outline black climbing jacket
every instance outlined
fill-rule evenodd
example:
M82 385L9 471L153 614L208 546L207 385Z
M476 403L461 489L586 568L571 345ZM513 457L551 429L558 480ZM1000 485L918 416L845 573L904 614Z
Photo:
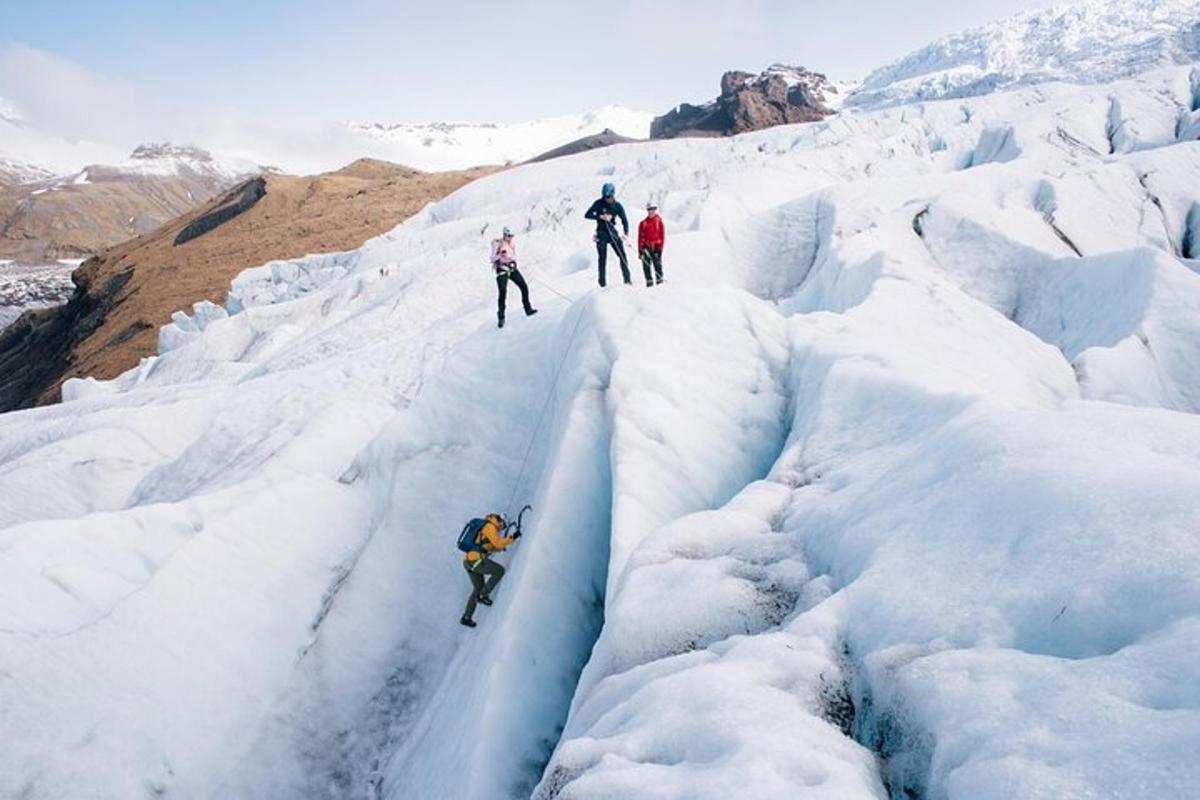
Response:
M597 241L607 241L611 239L609 227L616 224L611 221L607 223L598 216L603 213L608 213L620 219L625 233L628 236L630 228L626 213L621 203L615 200L610 204L606 203L604 199L600 198L594 202L585 214L585 218L597 221Z

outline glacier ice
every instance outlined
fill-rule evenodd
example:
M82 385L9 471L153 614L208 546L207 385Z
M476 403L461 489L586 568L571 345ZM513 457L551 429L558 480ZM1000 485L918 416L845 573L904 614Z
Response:
M1169 135L1193 87L1186 67L1095 87L1039 86L963 100L914 104L736 137L623 146L506 171L473 183L356 251L274 263L242 273L224 309L200 305L162 329L160 354L111 382L70 382L64 404L0 416L0 795L58 799L85 785L98 797L887 797L889 792L958 800L1023 797L1191 797L1200 774L1187 749L1200 733L1194 654L1200 639L1200 428L1194 187L1200 184L1200 143ZM665 287L596 291L583 207L607 179L627 198L658 197L668 230ZM527 535L504 559L510 574L472 632L455 624L468 588L452 540L465 517L534 504ZM485 248L500 223L515 227L540 314L496 331ZM1117 148L1107 138L1114 98L1140 121ZM1007 145L981 147L1003 128Z

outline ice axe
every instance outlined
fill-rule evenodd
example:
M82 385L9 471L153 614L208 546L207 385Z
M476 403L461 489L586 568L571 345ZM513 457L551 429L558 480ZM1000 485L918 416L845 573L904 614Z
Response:
M523 517L526 512L532 510L531 505L526 504L520 511L514 526L516 533L522 533Z

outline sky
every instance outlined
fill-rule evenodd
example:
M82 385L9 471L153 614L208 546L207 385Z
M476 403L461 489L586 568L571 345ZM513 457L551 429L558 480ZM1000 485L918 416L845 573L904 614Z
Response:
M127 143L153 139L229 140L262 137L279 140L335 122L514 122L617 105L662 114L680 102L703 102L717 95L721 73L732 68L757 71L777 62L809 67L837 79L855 79L941 36L1025 9L1052 5L1048 0L993 0L987 4L957 0L667 0L568 2L446 0L415 2L376 0L123 0L0 0L0 94L41 125L69 136Z
M729 69L759 70L776 61L800 65L852 80L947 33L1046 3L1033 0L993 0L985 4L955 0L819 0L609 0L603 3L451 0L412 2L376 0L208 0L199 3L170 0L0 0L0 46L20 45L55 55L92 73L125 82L168 105L192 105L287 121L307 116L388 122L445 120L510 122L616 104L657 112L683 101L701 101L716 95L720 74Z

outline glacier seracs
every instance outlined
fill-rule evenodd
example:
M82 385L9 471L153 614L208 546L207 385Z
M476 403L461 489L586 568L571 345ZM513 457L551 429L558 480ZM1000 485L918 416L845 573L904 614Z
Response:
M0 731L0 795L59 799L83 785L99 797L868 797L906 792L950 800L1026 797L1189 798L1200 788L1197 647L1200 642L1200 460L1199 277L1192 268L1200 143L1177 135L1178 107L1193 103L1190 70L1178 67L1092 88L1053 84L969 99L915 104L735 137L622 146L504 172L473 183L356 251L264 266L241 276L224 311L202 306L162 331L163 352L113 382L71 382L66 404L0 416ZM668 225L666 287L596 291L584 207L604 180L630 201L656 196ZM452 540L464 518L526 500L536 511L494 605L473 632L455 624L467 587ZM541 314L496 331L485 247L500 224L516 228ZM1113 99L1139 122L1113 147Z

